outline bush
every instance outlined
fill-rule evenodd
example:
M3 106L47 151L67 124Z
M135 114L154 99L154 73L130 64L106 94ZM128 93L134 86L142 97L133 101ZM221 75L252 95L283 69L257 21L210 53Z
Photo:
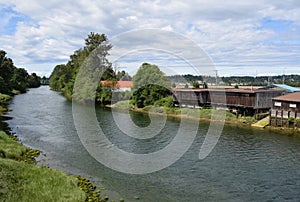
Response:
M295 118L294 120L294 117L288 117L288 122L294 122Z
M253 117L247 116L248 117L243 117L243 123L250 124L252 124L258 121Z
M170 107L169 108L173 107L173 97L171 96L167 97L166 97L159 100L154 103L155 107L156 106Z
M11 96L5 94L1 94L0 92L0 103L2 103L7 101L12 98L11 97Z

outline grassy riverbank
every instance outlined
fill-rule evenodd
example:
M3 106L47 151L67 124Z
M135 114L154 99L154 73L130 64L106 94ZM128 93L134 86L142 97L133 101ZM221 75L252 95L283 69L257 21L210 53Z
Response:
M7 201L80 201L84 201L86 197L85 193L77 186L79 180L72 176L69 176L60 171L52 170L48 168L35 165L34 163L34 157L38 155L39 151L34 151L27 148L19 142L15 141L13 137L6 135L2 130L0 133L0 156L1 154L0 163L0 199Z
M17 140L13 135L7 135L4 131L0 131L0 201L12 202L19 201L68 201L72 202L75 201L96 201L100 202L107 201L108 197L100 198L100 191L97 191L95 186L88 180L79 176L78 177L69 175L61 171L55 170L45 167L36 165L35 159L40 153L39 151L28 148L19 142ZM11 97L0 93L0 117L7 111L6 104L5 104Z
M128 110L146 113L150 113L161 114L166 113L167 116L171 117L186 118L203 120L210 121L212 116L212 114L216 114L222 112L226 113L225 114L225 122L228 123L248 124L249 125L257 121L255 118L248 116L240 116L238 117L228 111L224 111L212 109L203 109L183 108L175 107L159 106L155 107L151 106L147 106L143 108L137 108L131 104L130 103L129 101L121 101L109 107L117 108L122 110Z
M171 117L195 119L205 121L211 121L211 116L213 112L214 114L215 109L199 109L185 108L171 107L161 106L155 107L151 106L147 106L143 108L137 108L128 101L121 101L113 105L106 107L116 108L122 110L129 110L143 113L147 113L162 114L165 112L167 116ZM228 111L224 111L226 116L225 121L226 124L236 124L240 125L242 124L246 126L252 127L252 124L258 121L254 117L248 116L240 116L238 117ZM266 129L272 131L285 135L300 135L300 129L298 128L275 127L271 126L268 126L261 129ZM255 127L258 129L260 128Z

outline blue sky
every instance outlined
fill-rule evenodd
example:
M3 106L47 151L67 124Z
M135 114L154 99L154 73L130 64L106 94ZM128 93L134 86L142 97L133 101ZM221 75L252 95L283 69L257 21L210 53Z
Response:
M67 1L50 0L46 2L35 0L5 0L0 3L0 49L5 50L14 61L16 66L25 68L30 72L36 72L40 75L49 75L56 64L67 63L70 54L84 45L84 40L90 32L104 33L111 39L128 31L149 28L153 28L172 32L176 35L180 35L194 42L205 52L221 75L225 76L232 75L270 75L300 73L300 3L296 0L283 1L275 0L262 0L258 2L228 0L223 2L215 0L202 0L172 1L166 0L146 1L108 1L99 1L87 0ZM177 58L169 52L168 54L153 50L148 53L138 51L134 54L129 53L121 59L117 61L118 65L133 74L142 62L151 62L171 70L172 74L197 73L182 60ZM155 31L153 35L157 42L162 39L166 45L171 46L181 42L155 37ZM127 39L128 49L133 50L130 44L134 44L134 36ZM182 50L188 52L190 48L186 43L181 44ZM197 53L190 53L195 57L202 57ZM145 44L149 44L149 38L144 38ZM203 74L211 74L203 70Z

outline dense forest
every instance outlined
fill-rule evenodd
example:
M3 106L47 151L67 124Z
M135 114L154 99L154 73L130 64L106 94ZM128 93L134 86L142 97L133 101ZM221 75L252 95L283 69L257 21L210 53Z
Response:
M5 52L4 50L0 50L0 93L3 94L11 95L18 92L23 93L29 88L38 87L40 86L40 82L41 78L34 73L33 72L30 76L28 73L24 68L19 68L15 67L12 59L7 57Z

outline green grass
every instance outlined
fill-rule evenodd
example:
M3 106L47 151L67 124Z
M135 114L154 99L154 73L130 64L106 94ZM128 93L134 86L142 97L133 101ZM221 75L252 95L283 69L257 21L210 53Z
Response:
M79 181L76 177L69 176L60 171L53 170L33 164L32 161L39 153L38 151L29 149L20 143L16 141L14 137L6 135L3 131L0 131L0 185L0 201L4 200L8 202L21 201L84 201L86 197L85 192L79 189L77 185Z
M47 168L21 162L15 161L10 159L6 159L0 158L0 200L4 199L8 202L23 201L30 201L34 202L45 201L84 201L86 197L85 193L78 188L77 185L78 181L75 177L69 176L62 172L61 171L51 170Z
M7 158L15 159L19 158L26 152L27 148L23 145L7 135L2 131L0 131L0 156L4 158L4 157Z
M100 190L97 191L95 186L88 180L79 176L77 177L68 175L63 172L35 165L35 157L39 156L39 151L30 149L18 142L17 142L15 137L6 135L3 131L0 131L0 201L12 202L19 201L29 201L33 202L46 201L71 201L69 202L78 201L85 201L102 202L106 200L100 197Z

